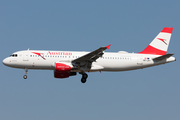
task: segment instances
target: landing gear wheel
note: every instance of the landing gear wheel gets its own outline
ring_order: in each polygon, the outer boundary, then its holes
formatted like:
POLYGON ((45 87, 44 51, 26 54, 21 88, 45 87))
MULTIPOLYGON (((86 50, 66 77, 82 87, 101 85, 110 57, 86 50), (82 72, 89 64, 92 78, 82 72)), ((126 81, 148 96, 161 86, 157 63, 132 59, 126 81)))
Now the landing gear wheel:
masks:
POLYGON ((84 83, 85 83, 88 76, 86 73, 82 73, 82 75, 81 82, 84 83))
POLYGON ((24 75, 23 78, 26 79, 27 79, 27 75, 24 75))
POLYGON ((86 79, 88 76, 85 72, 84 74, 83 72, 82 77, 86 79))
POLYGON ((85 77, 84 79, 83 77, 81 80, 82 83, 85 83, 86 81, 85 77))

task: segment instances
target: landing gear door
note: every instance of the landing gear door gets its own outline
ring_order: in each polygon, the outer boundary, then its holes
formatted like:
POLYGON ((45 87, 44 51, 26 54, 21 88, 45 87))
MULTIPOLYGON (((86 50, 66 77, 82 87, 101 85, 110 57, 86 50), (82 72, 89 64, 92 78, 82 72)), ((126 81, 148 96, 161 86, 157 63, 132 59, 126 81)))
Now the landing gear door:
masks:
POLYGON ((23 53, 23 61, 28 61, 29 59, 29 50, 25 51, 23 53))

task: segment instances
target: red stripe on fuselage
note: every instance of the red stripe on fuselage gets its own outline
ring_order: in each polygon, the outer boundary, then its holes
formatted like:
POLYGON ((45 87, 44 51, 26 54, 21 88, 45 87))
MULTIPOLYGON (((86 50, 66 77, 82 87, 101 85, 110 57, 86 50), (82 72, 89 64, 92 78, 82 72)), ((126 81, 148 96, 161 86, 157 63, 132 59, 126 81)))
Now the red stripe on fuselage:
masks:
POLYGON ((173 28, 166 27, 160 32, 171 33, 172 33, 173 29, 173 28))
POLYGON ((153 47, 149 45, 148 44, 148 48, 147 46, 142 52, 139 52, 139 54, 147 54, 160 55, 165 55, 166 53, 166 51, 163 51, 153 47))

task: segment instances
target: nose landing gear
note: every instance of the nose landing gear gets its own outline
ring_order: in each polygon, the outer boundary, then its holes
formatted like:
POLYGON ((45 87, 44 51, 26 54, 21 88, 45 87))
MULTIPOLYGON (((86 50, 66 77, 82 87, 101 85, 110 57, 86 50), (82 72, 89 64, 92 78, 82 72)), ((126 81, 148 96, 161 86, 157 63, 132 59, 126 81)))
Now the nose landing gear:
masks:
POLYGON ((81 82, 84 83, 85 83, 88 76, 86 73, 82 73, 82 75, 81 82))
POLYGON ((25 67, 25 75, 22 77, 25 79, 27 79, 28 68, 27 70, 25 67))
POLYGON ((24 75, 23 78, 26 79, 27 79, 27 75, 24 75))

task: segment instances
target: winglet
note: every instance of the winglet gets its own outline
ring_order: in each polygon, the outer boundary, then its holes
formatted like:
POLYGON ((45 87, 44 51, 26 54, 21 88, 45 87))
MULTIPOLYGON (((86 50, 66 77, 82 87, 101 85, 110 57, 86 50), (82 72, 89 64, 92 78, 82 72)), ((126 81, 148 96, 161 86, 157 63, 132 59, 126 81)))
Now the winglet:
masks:
POLYGON ((110 49, 111 43, 110 45, 106 46, 106 48, 110 49))

